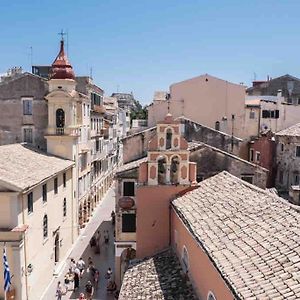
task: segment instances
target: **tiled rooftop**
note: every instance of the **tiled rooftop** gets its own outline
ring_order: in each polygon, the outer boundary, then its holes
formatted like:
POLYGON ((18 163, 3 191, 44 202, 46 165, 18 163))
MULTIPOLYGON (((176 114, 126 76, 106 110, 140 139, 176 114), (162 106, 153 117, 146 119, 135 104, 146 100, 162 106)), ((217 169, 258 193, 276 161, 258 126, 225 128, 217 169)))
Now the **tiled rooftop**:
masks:
POLYGON ((284 135, 291 136, 298 136, 299 138, 300 134, 300 123, 298 123, 296 124, 291 126, 287 128, 276 133, 277 136, 286 136, 284 135))
POLYGON ((23 144, 12 144, 8 145, 0 146, 0 180, 10 185, 13 189, 20 190, 24 190, 39 183, 39 182, 60 172, 67 168, 71 167, 74 163, 72 161, 56 157, 40 151, 23 144))
POLYGON ((186 281, 185 277, 178 260, 171 250, 168 250, 159 254, 136 263, 128 268, 124 276, 121 289, 120 291, 119 300, 147 299, 164 300, 190 300, 197 299, 194 294, 192 287, 189 281, 186 281))
POLYGON ((146 162, 147 162, 148 158, 146 157, 139 159, 125 164, 119 167, 117 170, 116 174, 126 171, 128 171, 135 168, 138 168, 141 163, 146 162))
POLYGON ((234 292, 236 298, 249 300, 260 299, 300 299, 300 213, 284 200, 270 193, 245 182, 224 171, 200 183, 198 188, 173 201, 173 206, 191 233, 210 257, 224 279, 234 292))

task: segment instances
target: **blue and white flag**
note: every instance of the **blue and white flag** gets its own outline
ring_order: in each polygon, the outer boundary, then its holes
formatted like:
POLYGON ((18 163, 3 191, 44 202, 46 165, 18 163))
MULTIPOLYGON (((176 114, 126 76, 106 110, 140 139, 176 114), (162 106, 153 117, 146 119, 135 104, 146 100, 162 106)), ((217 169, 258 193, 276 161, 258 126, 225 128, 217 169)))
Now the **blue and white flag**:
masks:
POLYGON ((10 290, 11 280, 10 272, 8 263, 6 255, 6 249, 4 246, 3 251, 3 257, 4 273, 4 291, 7 292, 10 290))

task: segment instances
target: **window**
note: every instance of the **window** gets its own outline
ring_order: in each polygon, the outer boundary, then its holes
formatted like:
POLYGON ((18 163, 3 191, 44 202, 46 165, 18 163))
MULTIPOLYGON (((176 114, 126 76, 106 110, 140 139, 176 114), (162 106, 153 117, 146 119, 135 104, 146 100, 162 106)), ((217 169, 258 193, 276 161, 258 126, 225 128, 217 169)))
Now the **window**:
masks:
POLYGON ((122 232, 135 232, 136 230, 136 215, 132 213, 125 213, 127 214, 122 214, 122 232))
POLYGON ((300 146, 296 146, 296 157, 300 157, 300 146))
POLYGON ((184 267, 184 271, 187 272, 189 268, 189 260, 187 248, 184 245, 183 247, 182 256, 182 260, 184 267))
POLYGON ((262 110, 262 118, 270 118, 270 111, 268 110, 262 110))
POLYGON ((46 201, 47 203, 47 184, 44 184, 42 187, 42 196, 44 204, 46 201))
POLYGON ((279 144, 281 145, 281 150, 283 153, 284 149, 284 144, 283 143, 279 144))
POLYGON ((217 300, 213 293, 210 291, 209 292, 207 298, 207 300, 217 300))
POLYGON ((241 175, 241 179, 251 184, 253 183, 253 175, 241 175))
POLYGON ((295 174, 294 175, 294 185, 299 185, 299 174, 297 173, 295 174))
POLYGON ((100 141, 98 140, 96 140, 96 151, 97 153, 100 149, 100 141))
POLYGON ((300 102, 300 98, 297 99, 297 103, 299 106, 300 102))
POLYGON ((256 162, 260 162, 260 152, 256 151, 256 162))
POLYGON ((250 149, 250 153, 249 158, 250 162, 253 162, 254 160, 254 149, 250 149))
POLYGON ((284 172, 283 171, 279 171, 279 183, 283 184, 283 180, 284 172))
POLYGON ((133 182, 123 182, 123 196, 135 196, 134 185, 136 184, 133 182))
POLYGON ((33 142, 33 132, 32 128, 23 128, 23 138, 24 142, 31 143, 33 142))
POLYGON ((273 110, 271 111, 270 112, 270 116, 271 118, 275 118, 275 111, 273 110))
POLYGON ((66 187, 66 173, 63 173, 63 187, 66 187))
POLYGON ((64 198, 63 203, 63 217, 66 217, 67 213, 67 207, 66 198, 64 198))
POLYGON ((255 119, 255 112, 254 111, 250 111, 249 118, 251 119, 255 119))
POLYGON ((278 120, 279 116, 279 110, 275 110, 275 118, 277 118, 278 120))
POLYGON ((27 196, 27 202, 28 210, 28 214, 32 213, 33 211, 33 194, 31 191, 27 196))
POLYGON ((32 99, 24 99, 23 102, 23 114, 26 115, 32 115, 32 99))
POLYGON ((54 193, 57 194, 58 192, 58 178, 56 178, 58 177, 54 178, 54 193))
POLYGON ((85 170, 87 166, 87 153, 83 153, 81 156, 81 171, 85 170))
POLYGON ((221 122, 217 121, 215 123, 215 130, 220 131, 220 123, 221 122))
POLYGON ((86 106, 87 105, 83 104, 83 108, 84 116, 86 115, 86 106))
POLYGON ((45 240, 48 236, 48 220, 47 215, 44 215, 43 220, 43 237, 45 240))
POLYGON ((166 149, 171 149, 172 145, 172 133, 171 129, 168 129, 166 133, 166 149))
POLYGON ((65 124, 65 114, 63 109, 60 108, 56 110, 56 127, 59 128, 64 128, 65 124))

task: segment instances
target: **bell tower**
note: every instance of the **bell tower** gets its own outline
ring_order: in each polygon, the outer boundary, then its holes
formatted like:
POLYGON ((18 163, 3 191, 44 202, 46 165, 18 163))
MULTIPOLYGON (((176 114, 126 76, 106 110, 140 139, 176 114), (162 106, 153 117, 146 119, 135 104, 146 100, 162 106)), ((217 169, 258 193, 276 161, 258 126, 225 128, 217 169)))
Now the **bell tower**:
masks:
POLYGON ((180 127, 180 122, 174 120, 171 114, 169 112, 165 117, 164 121, 157 124, 157 132, 155 137, 149 142, 148 153, 148 185, 189 185, 195 181, 195 174, 194 165, 191 165, 189 161, 189 156, 188 145, 185 139, 181 136, 180 127))
POLYGON ((82 124, 81 111, 81 100, 75 89, 76 85, 75 76, 72 66, 69 61, 64 49, 64 39, 62 38, 60 42, 60 50, 52 65, 49 82, 49 94, 45 97, 48 102, 48 127, 46 139, 47 139, 47 151, 52 154, 73 160, 75 160, 74 154, 74 146, 75 145, 80 133, 80 125, 82 124))

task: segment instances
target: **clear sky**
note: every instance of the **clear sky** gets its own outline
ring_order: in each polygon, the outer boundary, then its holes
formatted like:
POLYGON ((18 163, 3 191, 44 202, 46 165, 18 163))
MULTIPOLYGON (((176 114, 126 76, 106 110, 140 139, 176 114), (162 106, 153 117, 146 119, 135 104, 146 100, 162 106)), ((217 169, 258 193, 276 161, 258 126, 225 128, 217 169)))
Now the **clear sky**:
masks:
POLYGON ((167 90, 170 84, 206 73, 237 83, 242 82, 249 85, 256 75, 256 80, 265 79, 267 75, 274 77, 288 73, 300 77, 300 0, 250 0, 222 0, 218 1, 210 0, 81 0, 16 0, 0 2, 0 74, 13 66, 22 66, 28 71, 30 67, 30 47, 33 46, 33 64, 42 65, 51 64, 58 51, 59 45, 58 32, 63 29, 69 32, 69 58, 77 75, 88 75, 92 66, 94 82, 104 89, 107 96, 118 90, 122 92, 133 92, 135 96, 145 104, 151 101, 155 90, 167 90))

